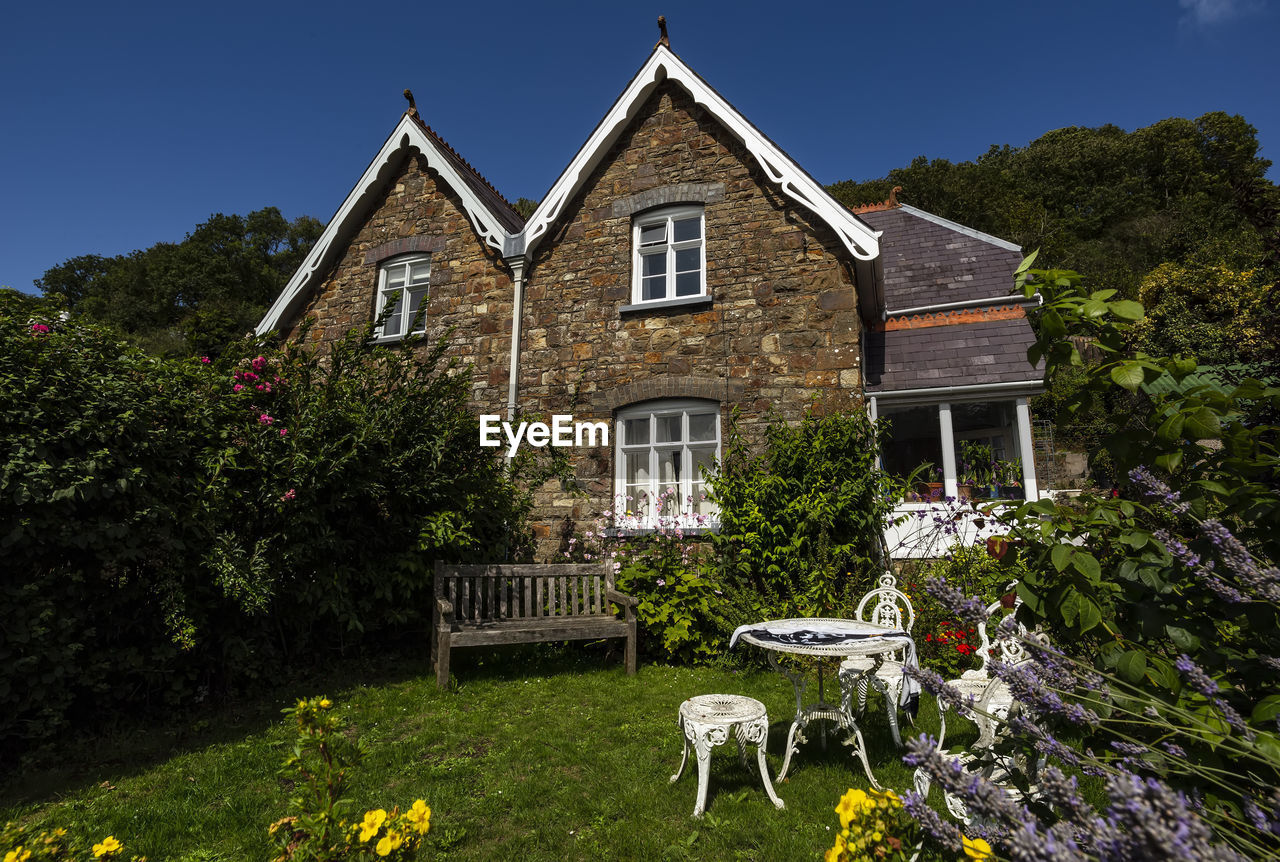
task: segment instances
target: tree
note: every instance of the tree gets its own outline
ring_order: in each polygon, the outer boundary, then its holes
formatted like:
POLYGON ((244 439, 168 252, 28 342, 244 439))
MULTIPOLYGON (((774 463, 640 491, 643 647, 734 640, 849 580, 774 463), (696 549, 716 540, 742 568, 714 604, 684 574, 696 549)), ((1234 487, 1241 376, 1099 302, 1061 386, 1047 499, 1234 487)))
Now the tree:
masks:
POLYGON ((245 216, 214 214, 179 243, 158 243, 150 248, 111 258, 89 255, 76 257, 46 271, 35 283, 47 297, 58 297, 72 313, 119 329, 152 353, 164 355, 219 355, 228 343, 250 331, 299 265, 324 228, 320 222, 306 215, 288 222, 275 207, 267 207, 245 216))

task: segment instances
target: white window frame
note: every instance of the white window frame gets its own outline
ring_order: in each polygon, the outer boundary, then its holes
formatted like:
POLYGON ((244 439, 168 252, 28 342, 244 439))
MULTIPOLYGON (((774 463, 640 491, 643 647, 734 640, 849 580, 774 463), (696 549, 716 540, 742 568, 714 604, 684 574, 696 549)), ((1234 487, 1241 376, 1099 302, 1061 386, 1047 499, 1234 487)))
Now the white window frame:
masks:
POLYGON ((632 303, 636 305, 693 299, 707 295, 706 236, 705 208, 700 205, 683 205, 653 210, 635 216, 632 224, 633 278, 632 303), (662 253, 657 251, 658 246, 650 246, 647 250, 641 248, 641 232, 643 228, 661 224, 666 224, 665 255, 665 268, 666 290, 664 296, 646 299, 643 295, 643 258, 662 253), (676 252, 695 247, 699 250, 699 288, 697 293, 676 296, 676 252), (672 223, 694 216, 699 218, 699 239, 675 242, 672 223))
POLYGON ((696 478, 686 469, 679 478, 679 513, 664 514, 653 511, 653 505, 646 503, 642 509, 627 483, 626 455, 648 451, 648 480, 646 494, 649 501, 655 500, 660 492, 659 461, 661 453, 679 451, 682 463, 693 465, 692 453, 713 451, 715 462, 720 463, 722 441, 722 422, 720 402, 698 399, 680 399, 649 402, 619 410, 615 417, 615 524, 623 529, 653 529, 661 526, 678 527, 684 530, 718 527, 718 517, 714 512, 700 517, 697 513, 697 499, 690 501, 695 495, 695 483, 699 484, 698 494, 705 495, 706 487, 705 473, 696 478), (690 415, 714 415, 714 440, 691 441, 689 427, 690 415), (657 419, 677 415, 681 417, 679 441, 657 442, 657 419), (648 418, 649 428, 648 443, 628 443, 627 422, 648 418))
POLYGON ((380 327, 377 335, 378 339, 398 339, 410 335, 425 332, 426 326, 425 306, 430 296, 431 270, 431 254, 415 253, 395 257, 380 263, 379 270, 375 319, 381 317, 391 297, 396 295, 401 304, 401 312, 394 331, 387 326, 388 320, 380 327), (418 328, 409 331, 411 297, 415 293, 421 293, 418 309, 418 328), (414 265, 427 264, 427 271, 420 280, 411 282, 410 278, 414 265), (398 270, 403 274, 403 283, 397 287, 388 287, 388 283, 398 270))
MULTIPOLYGON (((955 500, 959 493, 958 472, 955 455, 958 441, 989 436, 991 428, 967 432, 954 432, 952 421, 952 405, 978 401, 995 402, 1012 402, 1014 406, 1014 433, 1023 472, 1024 501, 1033 501, 1039 498, 1035 469, 1028 396, 1018 395, 1008 396, 992 393, 985 397, 953 398, 945 401, 901 399, 869 399, 869 409, 873 420, 878 418, 882 410, 903 407, 932 407, 937 411, 942 459, 944 494, 955 500)), ((1015 504, 1019 501, 1004 501, 1015 504)))

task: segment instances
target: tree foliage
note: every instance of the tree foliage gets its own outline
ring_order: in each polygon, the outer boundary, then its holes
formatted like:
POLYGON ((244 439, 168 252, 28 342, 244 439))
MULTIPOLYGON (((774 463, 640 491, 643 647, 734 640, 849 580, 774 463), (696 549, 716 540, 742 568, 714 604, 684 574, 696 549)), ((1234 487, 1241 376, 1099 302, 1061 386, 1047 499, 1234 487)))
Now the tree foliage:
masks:
POLYGON ((58 298, 70 312, 97 322, 109 324, 151 352, 164 355, 219 355, 228 343, 252 330, 320 235, 324 225, 305 215, 288 222, 275 207, 267 207, 245 216, 214 214, 179 243, 159 243, 147 249, 109 258, 93 255, 77 256, 47 270, 34 284, 49 298, 58 298))

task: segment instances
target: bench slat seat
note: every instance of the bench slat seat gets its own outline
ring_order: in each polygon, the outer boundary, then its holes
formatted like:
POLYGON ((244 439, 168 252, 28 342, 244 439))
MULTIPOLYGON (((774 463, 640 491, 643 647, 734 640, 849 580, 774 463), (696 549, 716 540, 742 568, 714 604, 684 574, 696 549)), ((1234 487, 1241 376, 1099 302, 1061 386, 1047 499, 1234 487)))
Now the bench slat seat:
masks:
POLYGON ((636 599, 616 591, 611 565, 554 564, 550 565, 445 565, 437 561, 435 568, 432 651, 439 687, 448 685, 450 652, 452 647, 491 645, 621 637, 626 638, 625 661, 628 674, 636 673, 636 599), (612 609, 615 604, 624 610, 620 619, 612 609))

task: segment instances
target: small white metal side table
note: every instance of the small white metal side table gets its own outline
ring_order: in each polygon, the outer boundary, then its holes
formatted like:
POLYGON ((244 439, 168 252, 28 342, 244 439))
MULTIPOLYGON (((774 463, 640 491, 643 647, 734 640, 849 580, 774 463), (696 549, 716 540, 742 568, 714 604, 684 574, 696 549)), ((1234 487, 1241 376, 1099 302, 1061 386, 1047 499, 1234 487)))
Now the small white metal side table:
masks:
POLYGON ((697 761, 698 779, 698 791, 693 816, 700 817, 704 813, 709 780, 710 752, 714 746, 724 744, 728 738, 729 730, 733 731, 742 765, 747 768, 745 744, 756 744, 758 763, 765 790, 777 809, 785 808, 784 804, 777 796, 770 780, 765 759, 765 750, 768 734, 768 720, 766 708, 761 702, 745 696, 718 694, 696 696, 683 702, 679 708, 678 723, 683 732, 684 740, 681 764, 669 782, 674 783, 681 777, 687 763, 690 746, 694 748, 697 761))

